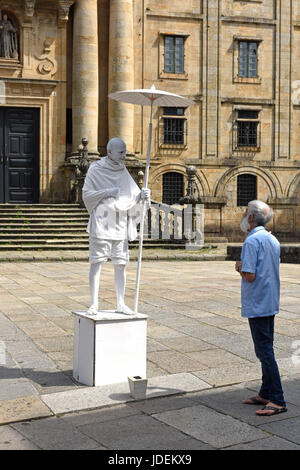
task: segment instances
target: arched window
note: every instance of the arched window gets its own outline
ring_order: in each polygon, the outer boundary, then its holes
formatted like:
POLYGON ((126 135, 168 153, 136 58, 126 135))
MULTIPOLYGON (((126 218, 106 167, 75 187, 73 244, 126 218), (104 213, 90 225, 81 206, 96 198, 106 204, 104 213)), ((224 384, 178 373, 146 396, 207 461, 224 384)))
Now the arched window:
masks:
POLYGON ((179 203, 180 198, 184 196, 184 182, 183 175, 179 173, 175 172, 168 172, 163 175, 163 193, 162 202, 169 205, 179 203))
POLYGON ((257 199, 257 176, 250 174, 242 174, 237 176, 237 206, 247 206, 250 201, 257 199))

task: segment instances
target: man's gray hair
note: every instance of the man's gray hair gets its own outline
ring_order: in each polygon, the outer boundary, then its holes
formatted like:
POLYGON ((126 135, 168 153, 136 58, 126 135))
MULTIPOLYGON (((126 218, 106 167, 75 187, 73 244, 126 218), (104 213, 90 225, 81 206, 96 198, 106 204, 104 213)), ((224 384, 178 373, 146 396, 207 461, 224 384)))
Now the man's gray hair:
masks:
POLYGON ((248 216, 252 214, 253 214, 254 218, 254 222, 259 226, 264 226, 273 218, 274 214, 274 213, 271 207, 262 201, 258 200, 253 200, 248 203, 248 209, 247 214, 248 216))

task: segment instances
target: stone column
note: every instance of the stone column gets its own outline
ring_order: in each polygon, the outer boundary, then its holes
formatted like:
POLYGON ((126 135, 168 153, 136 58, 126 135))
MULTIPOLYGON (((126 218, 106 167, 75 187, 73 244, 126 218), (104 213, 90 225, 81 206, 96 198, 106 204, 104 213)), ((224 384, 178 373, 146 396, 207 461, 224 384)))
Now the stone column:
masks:
POLYGON ((276 101, 275 124, 275 159, 290 159, 291 137, 291 119, 292 114, 291 91, 291 69, 293 38, 293 32, 292 15, 293 9, 291 0, 281 0, 276 3, 277 7, 277 17, 278 19, 276 35, 276 54, 277 58, 276 73, 276 101))
POLYGON ((97 0, 77 0, 75 4, 74 15, 73 54, 72 102, 73 136, 73 151, 76 152, 80 143, 82 138, 87 138, 89 142, 89 153, 98 154, 98 95, 99 91, 98 86, 98 41, 97 0))
MULTIPOLYGON (((134 88, 134 61, 133 38, 133 11, 132 0, 110 0, 110 21, 109 44, 109 93, 134 88)), ((109 119, 109 138, 116 137, 122 138, 127 143, 127 151, 133 152, 134 105, 121 103, 109 99, 108 107, 109 119)))
POLYGON ((206 127, 202 130, 205 137, 205 146, 204 154, 206 158, 217 158, 219 153, 220 121, 220 99, 219 95, 220 73, 219 61, 220 39, 220 0, 208 0, 205 2, 206 14, 206 19, 205 28, 206 26, 205 38, 207 45, 204 57, 204 109, 203 115, 204 119, 203 123, 206 127))

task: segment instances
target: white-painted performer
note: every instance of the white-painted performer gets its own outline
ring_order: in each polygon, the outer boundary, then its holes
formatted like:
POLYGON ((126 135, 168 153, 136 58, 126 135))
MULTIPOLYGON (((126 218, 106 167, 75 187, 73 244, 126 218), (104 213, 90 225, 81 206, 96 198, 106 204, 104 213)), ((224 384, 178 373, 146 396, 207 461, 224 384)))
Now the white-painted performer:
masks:
POLYGON ((125 166, 126 148, 125 142, 119 138, 113 138, 107 144, 107 156, 96 162, 91 164, 86 176, 82 194, 83 199, 90 216, 88 227, 90 248, 89 258, 90 262, 90 270, 89 279, 91 298, 91 304, 88 310, 89 315, 97 314, 99 306, 98 300, 100 283, 101 266, 110 258, 114 266, 115 286, 117 301, 117 307, 116 312, 127 314, 133 314, 132 310, 124 302, 126 282, 126 265, 129 261, 128 242, 134 240, 137 236, 138 211, 136 209, 145 198, 150 205, 150 190, 145 188, 140 190, 129 173, 125 166))

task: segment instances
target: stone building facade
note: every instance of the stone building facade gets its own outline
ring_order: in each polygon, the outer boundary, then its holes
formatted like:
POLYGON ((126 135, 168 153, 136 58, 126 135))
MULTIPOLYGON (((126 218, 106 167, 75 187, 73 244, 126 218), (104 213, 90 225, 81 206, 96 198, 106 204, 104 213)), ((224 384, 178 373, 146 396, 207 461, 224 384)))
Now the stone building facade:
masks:
POLYGON ((72 202, 72 169, 82 138, 87 137, 90 158, 98 158, 104 154, 108 139, 118 135, 127 142, 128 163, 134 173, 143 166, 146 157, 149 109, 115 102, 107 98, 110 92, 127 89, 155 87, 191 98, 196 104, 188 108, 156 108, 154 113, 151 167, 149 182, 154 200, 175 204, 186 191, 186 167, 191 164, 197 168, 196 180, 199 199, 205 206, 205 233, 226 236, 232 240, 239 240, 239 221, 247 200, 257 198, 266 201, 276 209, 272 229, 283 241, 300 235, 300 2, 296 0, 5 0, 0 0, 0 202, 72 202))

